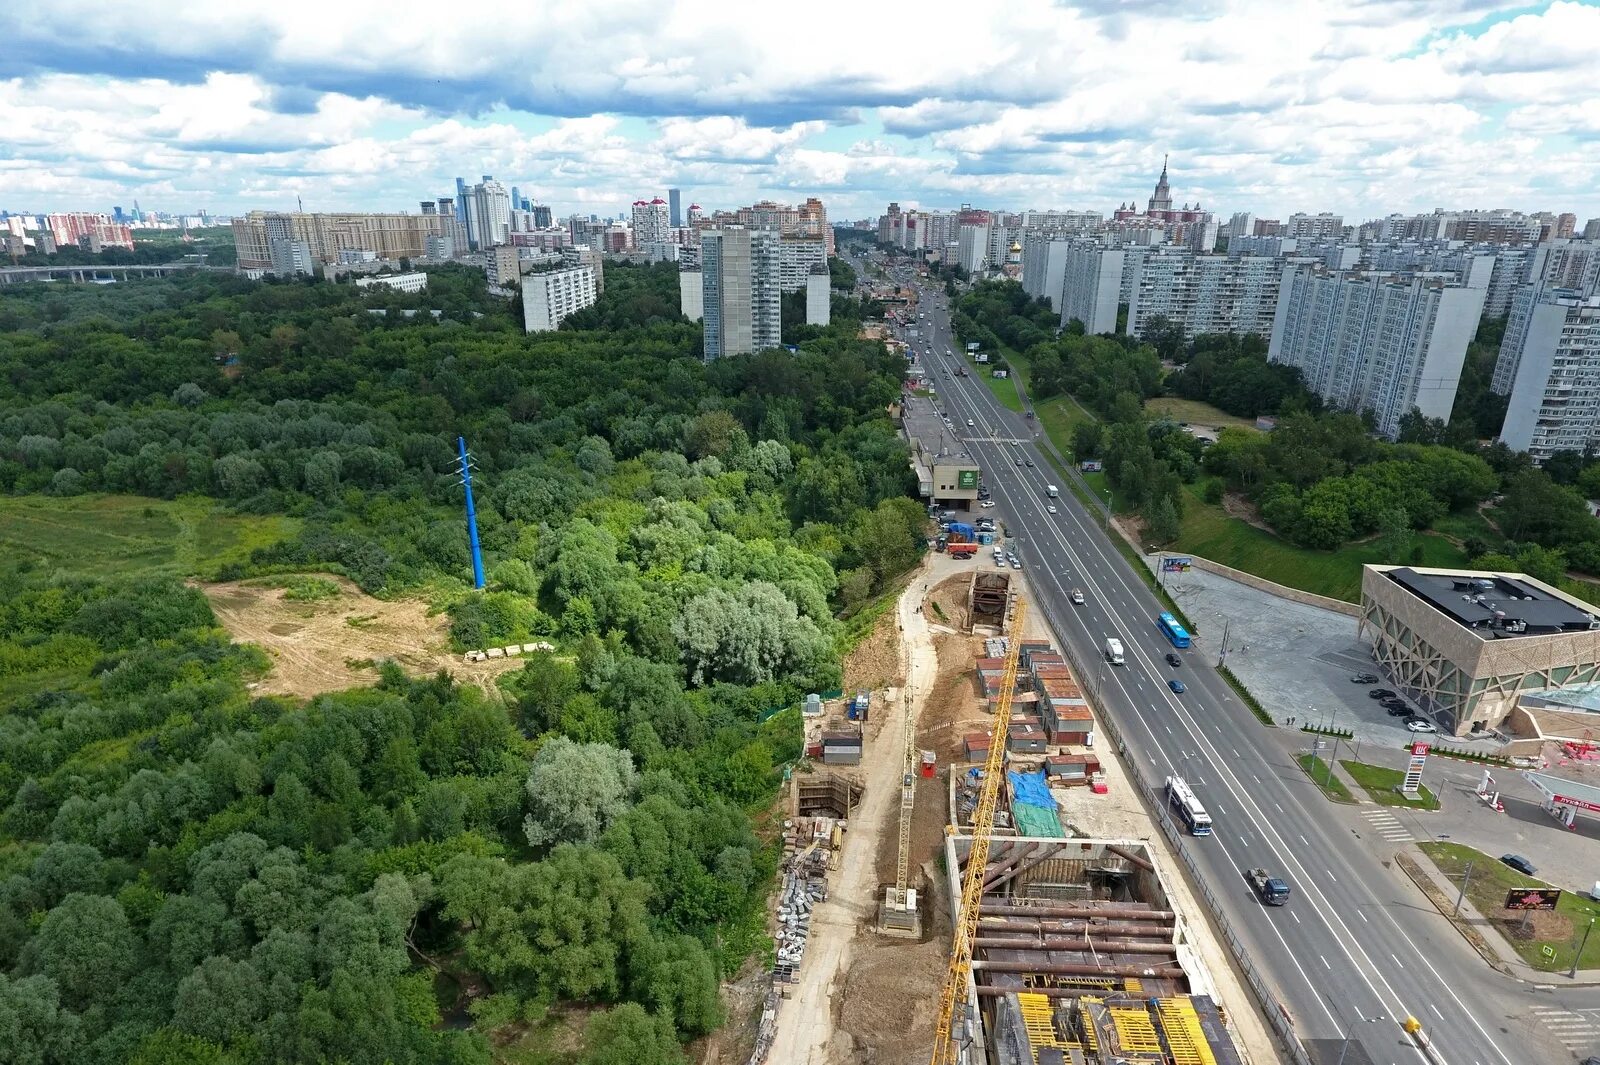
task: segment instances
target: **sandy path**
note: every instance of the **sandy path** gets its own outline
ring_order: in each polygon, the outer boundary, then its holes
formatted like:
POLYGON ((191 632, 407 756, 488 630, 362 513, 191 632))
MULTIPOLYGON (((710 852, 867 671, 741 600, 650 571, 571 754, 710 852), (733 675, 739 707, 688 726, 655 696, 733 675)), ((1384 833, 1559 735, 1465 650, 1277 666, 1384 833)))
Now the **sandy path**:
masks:
MULTIPOLYGON (((809 948, 800 970, 800 980, 779 1012, 776 1036, 768 1060, 785 1065, 824 1065, 849 1059, 848 1049, 836 1046, 834 1000, 844 987, 856 934, 872 935, 878 901, 877 854, 897 833, 906 720, 899 710, 900 690, 889 690, 883 727, 864 744, 863 760, 865 788, 862 804, 850 824, 840 858, 841 873, 830 886, 829 900, 813 909, 809 948)), ((936 673, 937 663, 932 637, 919 608, 925 585, 920 572, 897 603, 897 619, 907 651, 907 684, 913 695, 912 715, 919 715, 936 673)))

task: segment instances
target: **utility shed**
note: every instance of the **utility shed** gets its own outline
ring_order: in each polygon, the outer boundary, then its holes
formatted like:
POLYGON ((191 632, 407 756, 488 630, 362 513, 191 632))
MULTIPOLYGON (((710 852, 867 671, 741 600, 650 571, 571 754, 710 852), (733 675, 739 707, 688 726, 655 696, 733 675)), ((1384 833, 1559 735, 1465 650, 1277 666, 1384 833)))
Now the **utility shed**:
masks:
POLYGON ((862 734, 859 729, 847 730, 824 731, 821 736, 822 744, 822 760, 824 764, 835 765, 852 765, 859 764, 862 756, 862 734))

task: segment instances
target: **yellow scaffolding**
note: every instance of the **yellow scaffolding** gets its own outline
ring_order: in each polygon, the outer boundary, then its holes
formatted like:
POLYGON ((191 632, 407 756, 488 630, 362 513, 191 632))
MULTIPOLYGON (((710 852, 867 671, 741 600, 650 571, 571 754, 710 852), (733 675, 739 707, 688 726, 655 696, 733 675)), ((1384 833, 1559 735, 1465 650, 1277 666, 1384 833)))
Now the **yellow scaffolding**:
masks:
POLYGON ((1170 1055, 1175 1065, 1216 1065, 1216 1060, 1190 1000, 1185 996, 1159 1000, 1158 1012, 1170 1055))
POLYGON ((1161 1060, 1162 1046, 1150 1014, 1142 1007, 1112 1006, 1107 1010, 1115 1027, 1121 1051, 1154 1056, 1155 1060, 1161 1060))

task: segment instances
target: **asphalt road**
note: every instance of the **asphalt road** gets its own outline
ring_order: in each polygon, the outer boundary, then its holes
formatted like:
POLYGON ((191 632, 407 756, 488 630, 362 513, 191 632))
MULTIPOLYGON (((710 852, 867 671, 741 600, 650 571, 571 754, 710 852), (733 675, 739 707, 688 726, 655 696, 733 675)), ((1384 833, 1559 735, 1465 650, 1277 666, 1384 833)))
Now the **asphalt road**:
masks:
POLYGON ((984 512, 1007 521, 1034 601, 1061 642, 1071 644, 1082 662, 1101 662, 1104 639, 1114 635, 1125 645, 1125 667, 1102 666, 1086 681, 1123 734, 1129 754, 1153 783, 1175 773, 1187 778, 1216 823, 1213 837, 1189 840, 1187 845, 1255 965, 1289 1011, 1298 1036, 1333 1062, 1350 1040, 1347 1062, 1423 1061, 1398 1027, 1407 1015, 1420 1019, 1442 1061, 1455 1065, 1528 1065, 1571 1061, 1599 1049, 1549 1019, 1600 1005, 1592 990, 1524 984, 1490 971, 1381 852, 1356 811, 1331 807, 1290 759, 1290 742, 1259 723, 1214 670, 1216 634, 1182 653, 1183 666, 1172 668, 1163 658, 1172 648, 1153 623, 1162 606, 1111 543, 1098 515, 1086 510, 1064 484, 1057 499, 1046 498, 1045 484, 1061 480, 1035 443, 1036 424, 1002 406, 979 376, 955 377, 952 370, 965 363, 951 334, 943 294, 929 289, 915 347, 930 374, 940 403, 982 467, 997 507, 984 512), (1261 907, 1245 881, 1244 870, 1259 865, 1288 880, 1295 894, 1284 908, 1261 907), (1085 606, 1069 604, 1074 587, 1085 592, 1085 606), (1173 676, 1188 686, 1181 696, 1167 688, 1173 676))

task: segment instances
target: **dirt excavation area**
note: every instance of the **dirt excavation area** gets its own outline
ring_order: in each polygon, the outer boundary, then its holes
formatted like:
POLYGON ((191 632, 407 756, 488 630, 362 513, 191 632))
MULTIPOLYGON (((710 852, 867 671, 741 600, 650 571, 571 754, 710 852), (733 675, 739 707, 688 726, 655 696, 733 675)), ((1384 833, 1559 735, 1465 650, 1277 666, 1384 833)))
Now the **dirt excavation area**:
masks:
POLYGON ((374 682, 380 662, 391 659, 412 675, 429 675, 443 669, 462 681, 488 686, 499 673, 520 667, 520 660, 507 659, 468 664, 449 649, 446 616, 429 616, 427 605, 418 600, 385 601, 371 597, 344 578, 320 574, 310 578, 288 576, 200 585, 220 622, 234 640, 262 646, 274 665, 253 690, 259 694, 278 694, 304 698, 374 682), (289 598, 290 590, 310 580, 317 590, 314 598, 289 598))
MULTIPOLYGON (((975 565, 932 555, 896 605, 846 663, 845 690, 871 689, 875 710, 864 731, 861 763, 847 771, 866 785, 860 805, 850 816, 836 873, 830 879, 828 900, 814 908, 805 958, 779 1009, 768 1065, 908 1065, 929 1060, 951 938, 951 903, 940 859, 948 816, 948 767, 967 762, 964 737, 991 731, 994 723, 977 683, 976 660, 984 656, 983 640, 968 633, 968 596, 975 565), (885 890, 897 877, 900 798, 906 717, 899 698, 902 673, 911 696, 916 749, 935 752, 939 773, 932 779, 918 778, 910 835, 910 885, 918 888, 923 931, 919 940, 888 937, 877 932, 877 908, 885 890)), ((1205 962, 1219 998, 1230 1007, 1237 1044, 1248 1062, 1276 1061, 1273 1044, 1226 951, 1218 941, 1173 857, 1112 750, 1106 752, 1105 795, 1078 786, 1059 796, 1061 819, 1068 832, 1097 837, 1146 839, 1162 854, 1163 874, 1188 920, 1188 939, 1205 962)), ((1041 615, 1030 610, 1025 629, 1029 638, 1050 639, 1041 615)))

